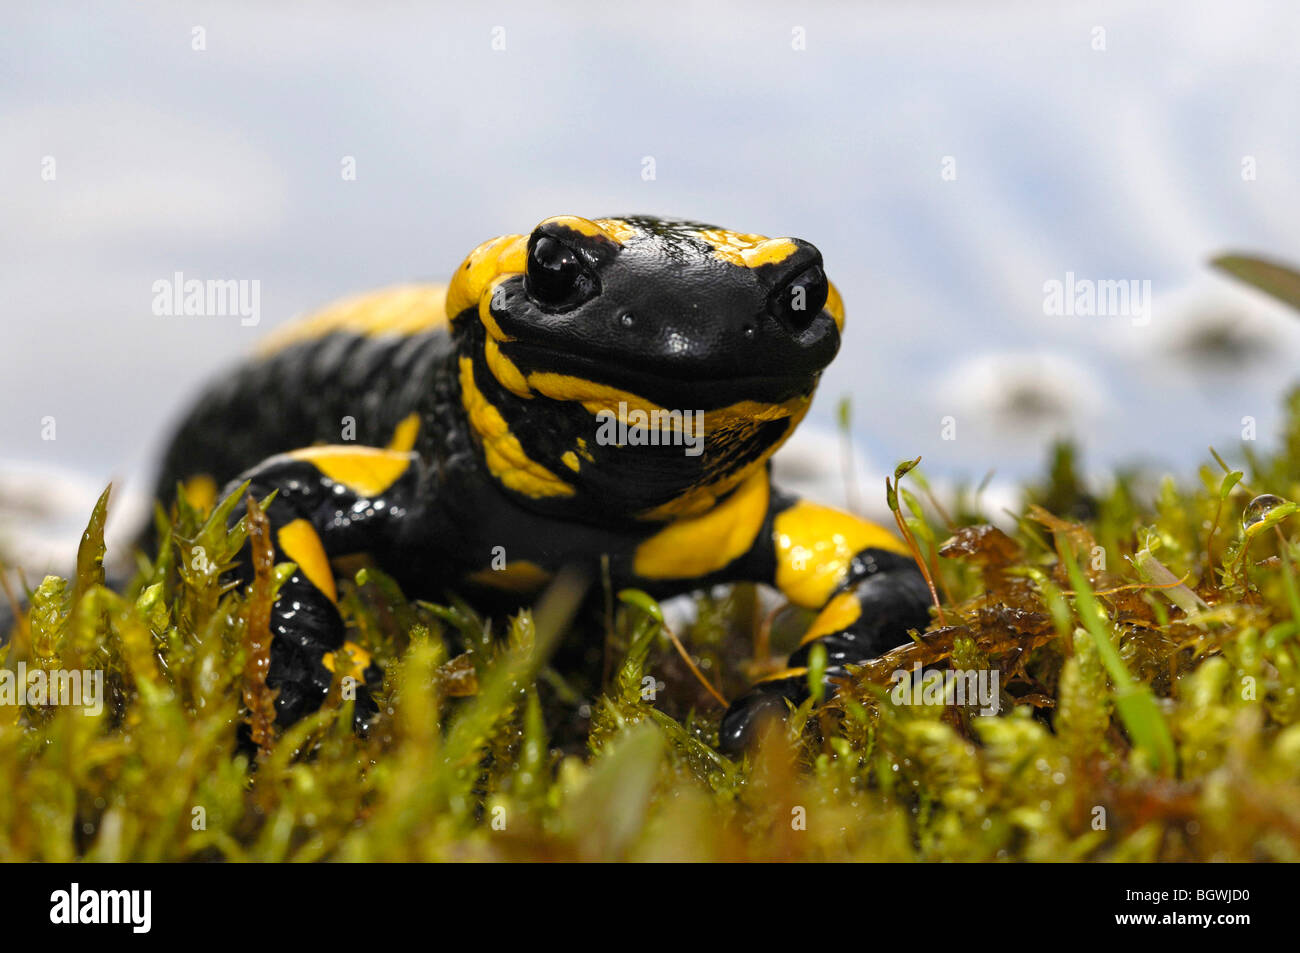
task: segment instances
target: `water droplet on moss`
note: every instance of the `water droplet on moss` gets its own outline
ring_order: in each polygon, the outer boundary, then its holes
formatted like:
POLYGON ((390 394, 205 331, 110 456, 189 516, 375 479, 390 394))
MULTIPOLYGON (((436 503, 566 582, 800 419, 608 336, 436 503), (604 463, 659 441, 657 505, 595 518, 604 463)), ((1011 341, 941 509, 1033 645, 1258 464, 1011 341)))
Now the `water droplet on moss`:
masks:
POLYGON ((1248 528, 1262 522, 1275 507, 1286 503, 1285 499, 1272 494, 1262 494, 1253 498, 1247 505, 1243 513, 1241 522, 1244 528, 1248 528))

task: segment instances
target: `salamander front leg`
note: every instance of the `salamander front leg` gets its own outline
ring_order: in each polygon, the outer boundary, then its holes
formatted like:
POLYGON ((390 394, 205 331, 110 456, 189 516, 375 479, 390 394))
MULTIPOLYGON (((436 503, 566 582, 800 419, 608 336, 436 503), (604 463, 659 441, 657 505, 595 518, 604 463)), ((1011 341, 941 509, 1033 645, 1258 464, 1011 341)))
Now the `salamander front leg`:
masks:
POLYGON ((924 629, 928 622, 929 594, 923 575, 900 542, 887 530, 850 514, 773 493, 772 538, 759 543, 769 545, 775 562, 775 578, 769 579, 795 604, 820 610, 784 670, 761 681, 729 706, 720 728, 721 747, 729 754, 740 754, 756 740, 760 726, 767 717, 783 717, 790 704, 798 705, 809 696, 807 661, 815 644, 821 643, 827 651, 827 692, 835 691, 833 680, 847 675, 846 666, 864 662, 908 641, 908 629, 924 629))
MULTIPOLYGON (((271 664, 267 684, 277 690, 277 722, 284 726, 321 707, 339 665, 344 665, 345 629, 337 607, 337 591, 330 558, 357 552, 380 552, 392 545, 418 499, 421 469, 416 454, 364 447, 319 446, 272 457, 240 477, 227 491, 247 479, 250 494, 259 501, 276 492, 267 512, 276 562, 291 561, 298 567, 280 589, 271 612, 271 664)), ((348 674, 358 680, 355 711, 359 728, 364 726, 376 709, 370 694, 380 683, 382 672, 359 647, 347 644, 351 657, 348 674)), ((233 575, 242 582, 251 579, 250 560, 245 555, 233 575)))

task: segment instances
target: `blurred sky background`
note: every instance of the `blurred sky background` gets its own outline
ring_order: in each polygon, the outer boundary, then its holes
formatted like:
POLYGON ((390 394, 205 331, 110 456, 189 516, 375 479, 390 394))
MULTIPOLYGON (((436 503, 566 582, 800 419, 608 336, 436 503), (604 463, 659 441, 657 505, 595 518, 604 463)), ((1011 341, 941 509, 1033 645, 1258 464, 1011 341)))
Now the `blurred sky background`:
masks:
POLYGON ((1233 458, 1248 414, 1266 444, 1278 426, 1280 395, 1299 376, 1300 326, 1283 308, 1207 268, 1207 258, 1229 248, 1300 260, 1299 7, 1296 3, 638 3, 634 4, 160 3, 6 4, 0 14, 0 472, 77 474, 96 487, 114 476, 139 489, 168 426, 201 384, 274 325, 346 293, 413 279, 444 280, 476 243, 556 214, 671 213, 818 244, 849 309, 843 351, 826 376, 799 451, 831 455, 836 398, 852 393, 855 441, 873 475, 920 453, 932 475, 1011 478, 1039 472, 1051 434, 1073 433, 1094 469, 1133 461, 1190 471, 1211 443, 1233 458), (244 328, 236 317, 166 318, 152 314, 152 283, 180 271, 187 277, 260 280, 262 325, 244 328), (1150 280, 1152 320, 1045 316, 1043 284, 1071 272, 1082 278, 1150 280), (342 157, 356 157, 356 181, 341 177, 342 157), (955 417, 957 440, 942 440, 943 417, 955 417), (57 419, 57 440, 42 440, 44 417, 57 419), (43 157, 55 157, 56 179, 41 179, 43 157), (655 180, 642 179, 643 156, 655 157, 655 180), (956 160, 956 180, 943 179, 944 156, 956 160), (1242 178, 1243 157, 1254 157, 1255 180, 1242 178), (504 27, 505 50, 493 50, 494 27, 504 27))

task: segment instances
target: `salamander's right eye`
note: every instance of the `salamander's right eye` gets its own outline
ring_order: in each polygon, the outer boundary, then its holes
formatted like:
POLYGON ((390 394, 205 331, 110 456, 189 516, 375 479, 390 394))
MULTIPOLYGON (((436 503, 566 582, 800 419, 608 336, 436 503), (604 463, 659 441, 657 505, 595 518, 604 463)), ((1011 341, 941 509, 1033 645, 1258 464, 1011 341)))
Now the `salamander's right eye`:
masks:
POLYGON ((807 328, 822 310, 828 297, 829 287, 825 273, 819 260, 792 278, 772 294, 769 304, 772 313, 788 328, 795 332, 800 332, 807 328))
POLYGON ((574 308, 595 296, 599 291, 599 284, 587 265, 578 254, 558 239, 542 234, 533 240, 528 251, 525 279, 525 289, 530 298, 546 311, 565 311, 574 308))

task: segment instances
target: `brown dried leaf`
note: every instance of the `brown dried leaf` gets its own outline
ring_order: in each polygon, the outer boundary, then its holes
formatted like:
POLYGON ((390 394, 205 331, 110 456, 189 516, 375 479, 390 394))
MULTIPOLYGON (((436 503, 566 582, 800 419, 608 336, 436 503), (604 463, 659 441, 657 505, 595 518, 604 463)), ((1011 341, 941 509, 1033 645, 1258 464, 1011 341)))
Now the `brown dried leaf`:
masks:
POLYGON ((470 697, 478 693, 478 677, 470 653, 463 653, 442 664, 437 671, 443 693, 449 697, 470 697))
POLYGON ((960 527, 939 549, 939 555, 948 558, 971 558, 981 564, 998 567, 1007 565, 1018 558, 1021 552, 1020 545, 995 526, 987 524, 960 527))

